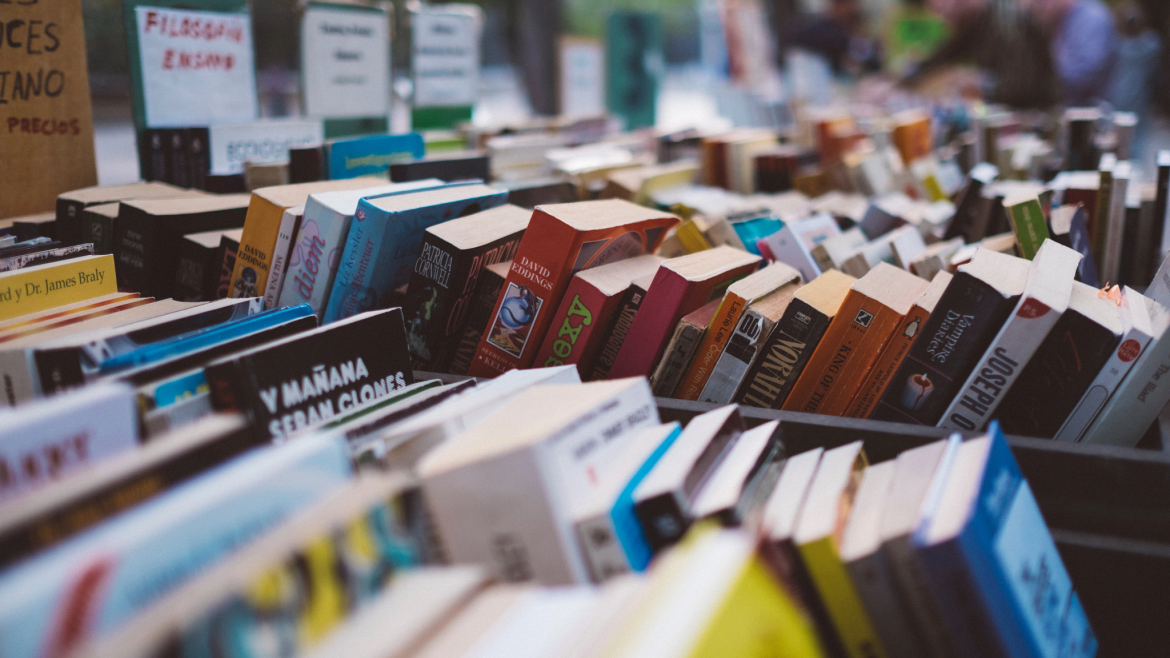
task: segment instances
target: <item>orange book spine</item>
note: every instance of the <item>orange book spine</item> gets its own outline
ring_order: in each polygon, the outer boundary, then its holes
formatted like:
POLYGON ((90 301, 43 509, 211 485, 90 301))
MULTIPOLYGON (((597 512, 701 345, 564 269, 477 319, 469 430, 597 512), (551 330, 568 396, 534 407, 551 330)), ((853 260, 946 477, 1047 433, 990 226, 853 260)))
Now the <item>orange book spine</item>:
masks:
POLYGON ((725 296, 709 326, 691 363, 675 391, 674 398, 686 400, 697 400, 738 321, 747 306, 747 300, 729 292, 725 296))
POLYGON ((929 312, 916 305, 911 310, 909 314, 903 317, 901 322, 874 364, 844 414, 845 417, 860 418, 867 418, 881 398, 891 379, 908 352, 923 324, 929 316, 929 312))

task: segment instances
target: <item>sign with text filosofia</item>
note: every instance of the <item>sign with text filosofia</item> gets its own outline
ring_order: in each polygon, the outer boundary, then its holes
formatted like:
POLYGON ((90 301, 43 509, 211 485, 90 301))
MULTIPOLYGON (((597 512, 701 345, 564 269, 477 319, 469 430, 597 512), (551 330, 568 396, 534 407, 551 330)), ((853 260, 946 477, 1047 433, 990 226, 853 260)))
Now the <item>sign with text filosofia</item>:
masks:
POLYGON ((412 13, 412 51, 415 107, 454 107, 474 105, 477 97, 480 64, 479 49, 482 20, 478 7, 458 5, 442 5, 416 8, 412 13))
POLYGON ((146 123, 148 127, 204 125, 222 121, 249 121, 257 117, 257 103, 250 16, 245 13, 197 11, 138 6, 135 10, 146 123))
POLYGON ((311 4, 305 11, 302 22, 302 73, 305 89, 305 111, 308 116, 323 118, 373 117, 388 114, 390 93, 390 50, 389 19, 385 10, 375 8, 341 5, 323 5, 311 4))

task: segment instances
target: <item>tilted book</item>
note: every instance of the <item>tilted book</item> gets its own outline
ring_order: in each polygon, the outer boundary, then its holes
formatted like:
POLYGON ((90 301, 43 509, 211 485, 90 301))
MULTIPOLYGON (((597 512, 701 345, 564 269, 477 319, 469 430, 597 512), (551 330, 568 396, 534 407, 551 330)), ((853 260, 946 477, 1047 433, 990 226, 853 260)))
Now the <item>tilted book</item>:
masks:
POLYGON ((794 223, 786 223, 782 229, 762 239, 774 256, 774 260, 785 263, 797 269, 805 281, 811 281, 822 273, 822 269, 812 254, 812 249, 818 244, 833 236, 840 234, 840 230, 834 218, 825 212, 794 223))
POLYGON ((512 260, 506 260, 485 267, 480 273, 466 315, 466 319, 460 333, 458 342, 453 352, 447 370, 451 374, 466 375, 470 367, 479 344, 491 319, 492 312, 512 265, 512 260))
POLYGON ((1022 195, 1006 198, 1003 204, 1008 213, 1014 234, 1022 257, 1028 260, 1032 260, 1038 252, 1045 240, 1049 237, 1046 220, 1038 198, 1030 195, 1022 195))
POLYGON ((654 275, 647 275, 631 282, 614 313, 610 324, 605 331, 606 339, 601 346, 587 380, 594 381, 608 379, 611 370, 616 361, 639 309, 653 280, 654 275))
POLYGON ((289 262, 294 237, 298 231, 303 219, 304 206, 297 206, 285 210, 274 249, 273 261, 268 280, 263 295, 265 309, 272 309, 276 307, 283 285, 289 262))
POLYGON ((657 397, 671 397, 676 389, 681 378, 694 356, 699 344, 723 301, 716 299, 680 319, 662 357, 650 378, 650 383, 657 397))

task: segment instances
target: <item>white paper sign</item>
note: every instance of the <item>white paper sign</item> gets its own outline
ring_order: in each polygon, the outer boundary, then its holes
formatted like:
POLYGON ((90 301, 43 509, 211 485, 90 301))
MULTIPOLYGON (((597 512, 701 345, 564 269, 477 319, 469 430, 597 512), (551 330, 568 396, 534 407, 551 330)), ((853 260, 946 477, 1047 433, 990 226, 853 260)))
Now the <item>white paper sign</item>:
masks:
POLYGON ((302 24, 302 71, 305 87, 306 115, 323 118, 366 117, 385 115, 389 113, 390 53, 390 37, 388 31, 388 17, 385 12, 360 11, 310 6, 305 12, 302 24))
POLYGON ((323 125, 320 120, 287 120, 283 121, 260 121, 244 123, 216 124, 209 127, 209 151, 212 174, 234 174, 244 172, 244 162, 266 163, 283 162, 289 160, 289 149, 320 144, 324 141, 323 125))
POLYGON ((147 123, 148 127, 203 126, 218 121, 244 121, 256 119, 257 104, 250 17, 246 14, 180 10, 140 6, 136 10, 140 58, 147 123))
POLYGON ((602 46, 598 41, 566 38, 560 44, 561 115, 570 116, 597 116, 605 114, 605 77, 604 54, 602 46))
POLYGON ((438 11, 424 9, 412 13, 414 92, 414 107, 445 107, 474 105, 478 96, 480 22, 475 14, 470 12, 438 11))

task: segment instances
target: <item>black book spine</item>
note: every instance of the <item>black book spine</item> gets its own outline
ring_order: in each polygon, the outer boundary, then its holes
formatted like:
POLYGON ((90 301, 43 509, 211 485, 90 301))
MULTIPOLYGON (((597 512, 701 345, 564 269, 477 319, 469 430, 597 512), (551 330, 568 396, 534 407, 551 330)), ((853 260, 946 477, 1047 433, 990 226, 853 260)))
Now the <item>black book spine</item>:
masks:
MULTIPOLYGON (((204 284, 206 277, 206 272, 209 267, 214 267, 213 262, 214 254, 218 251, 218 247, 208 248, 189 240, 183 240, 178 251, 178 260, 174 290, 174 298, 180 301, 209 301, 213 298, 207 296, 204 284)), ((218 276, 218 267, 215 272, 218 276)))
POLYGON ((56 238, 65 245, 71 245, 78 244, 84 241, 84 212, 85 204, 79 201, 67 200, 58 198, 56 204, 56 238))
POLYGON ((1070 310, 1065 312, 1026 365, 998 408, 996 416, 1005 432, 1010 434, 1052 439, 1120 343, 1120 337, 1077 312, 1070 310))
POLYGON ((780 409, 827 329, 830 318, 799 299, 794 299, 789 305, 780 321, 774 327, 758 358, 745 378, 736 401, 751 406, 769 409, 780 409))
POLYGON ((245 393, 248 388, 248 378, 245 365, 239 361, 230 359, 211 363, 204 368, 204 374, 208 385, 213 408, 218 411, 243 413, 248 417, 249 425, 255 425, 255 420, 245 404, 245 393))
POLYGON ((1143 208, 1127 206, 1124 211, 1123 238, 1121 255, 1130 255, 1120 259, 1118 270, 1118 280, 1112 283, 1119 285, 1138 286, 1147 284, 1148 280, 1139 282, 1136 277, 1144 251, 1139 245, 1140 227, 1143 223, 1142 218, 1143 208))
POLYGON ((443 360, 442 348, 447 336, 447 329, 462 283, 466 279, 472 254, 459 249, 430 233, 426 233, 412 273, 403 310, 406 322, 408 344, 414 364, 420 370, 441 372, 439 365, 443 360))
POLYGON ((655 554, 679 541, 690 525, 690 520, 683 507, 684 503, 679 500, 677 492, 672 491, 635 503, 635 512, 651 550, 655 554))
POLYGON ((186 141, 188 187, 201 190, 206 189, 206 177, 210 172, 209 129, 205 127, 195 127, 186 129, 185 141, 186 141))
POLYGON ((169 156, 168 150, 169 144, 163 129, 145 129, 140 135, 139 139, 140 159, 140 172, 143 179, 149 181, 166 181, 169 156))
POLYGON ((984 237, 986 222, 981 216, 983 182, 977 178, 968 177, 968 181, 957 206, 956 211, 944 236, 945 241, 961 236, 968 243, 976 242, 984 237))
POLYGON ((451 361, 447 369, 450 374, 466 375, 469 369, 478 345, 491 319, 492 313, 506 279, 486 269, 480 275, 461 334, 459 342, 452 354, 451 361))
POLYGON ((189 187, 189 165, 187 156, 186 129, 168 129, 165 134, 169 144, 168 153, 167 182, 183 188, 189 187))
POLYGON ((315 146, 289 149, 289 184, 318 181, 324 179, 323 166, 323 146, 315 146))
POLYGON ((454 296, 449 312, 445 312, 439 317, 443 323, 441 329, 442 336, 438 344, 437 352, 432 355, 432 367, 434 372, 447 372, 455 358, 455 354, 460 345, 460 340, 478 289, 479 278, 484 274, 487 266, 513 259, 523 234, 521 231, 484 246, 473 253, 463 253, 463 262, 457 277, 452 278, 452 289, 454 296))
POLYGON ((1015 306, 1019 296, 1005 298, 985 282, 961 271, 949 285, 920 332, 871 415, 872 419, 932 426, 936 424, 1015 306))
POLYGON ((71 388, 79 387, 85 385, 85 379, 81 364, 80 347, 68 347, 52 349, 35 349, 33 359, 37 369, 42 395, 47 396, 71 388))
POLYGON ((212 249, 205 267, 202 284, 203 298, 209 301, 216 300, 221 277, 221 272, 225 255, 225 248, 221 239, 221 244, 212 249))
POLYGON ((618 310, 614 315, 614 319, 606 330, 606 341, 599 351, 588 380, 595 381, 607 379, 616 359, 618 353, 627 336, 641 304, 645 297, 646 291, 636 286, 631 285, 627 291, 618 310))
POLYGON ((149 296, 147 276, 147 250, 149 245, 151 222, 142 212, 122 204, 115 224, 114 253, 117 264, 117 273, 119 281, 131 290, 139 292, 145 296, 149 296))
POLYGON ((222 253, 220 275, 214 299, 223 299, 229 296, 231 278, 234 270, 236 257, 239 246, 238 240, 232 239, 225 236, 221 240, 220 248, 222 253))
POLYGON ((112 484, 50 512, 6 529, 0 537, 0 568, 13 564, 21 559, 59 543, 119 513, 164 493, 178 484, 227 461, 253 447, 266 443, 266 439, 249 426, 228 433, 179 454, 145 472, 134 474, 124 480, 112 484))
POLYGON ((1145 285, 1149 283, 1160 266, 1163 255, 1161 247, 1163 242, 1164 226, 1168 207, 1170 207, 1170 164, 1160 164, 1158 167, 1155 202, 1148 240, 1140 245, 1144 253, 1140 257, 1142 261, 1140 270, 1137 274, 1136 282, 1141 285, 1145 285))

